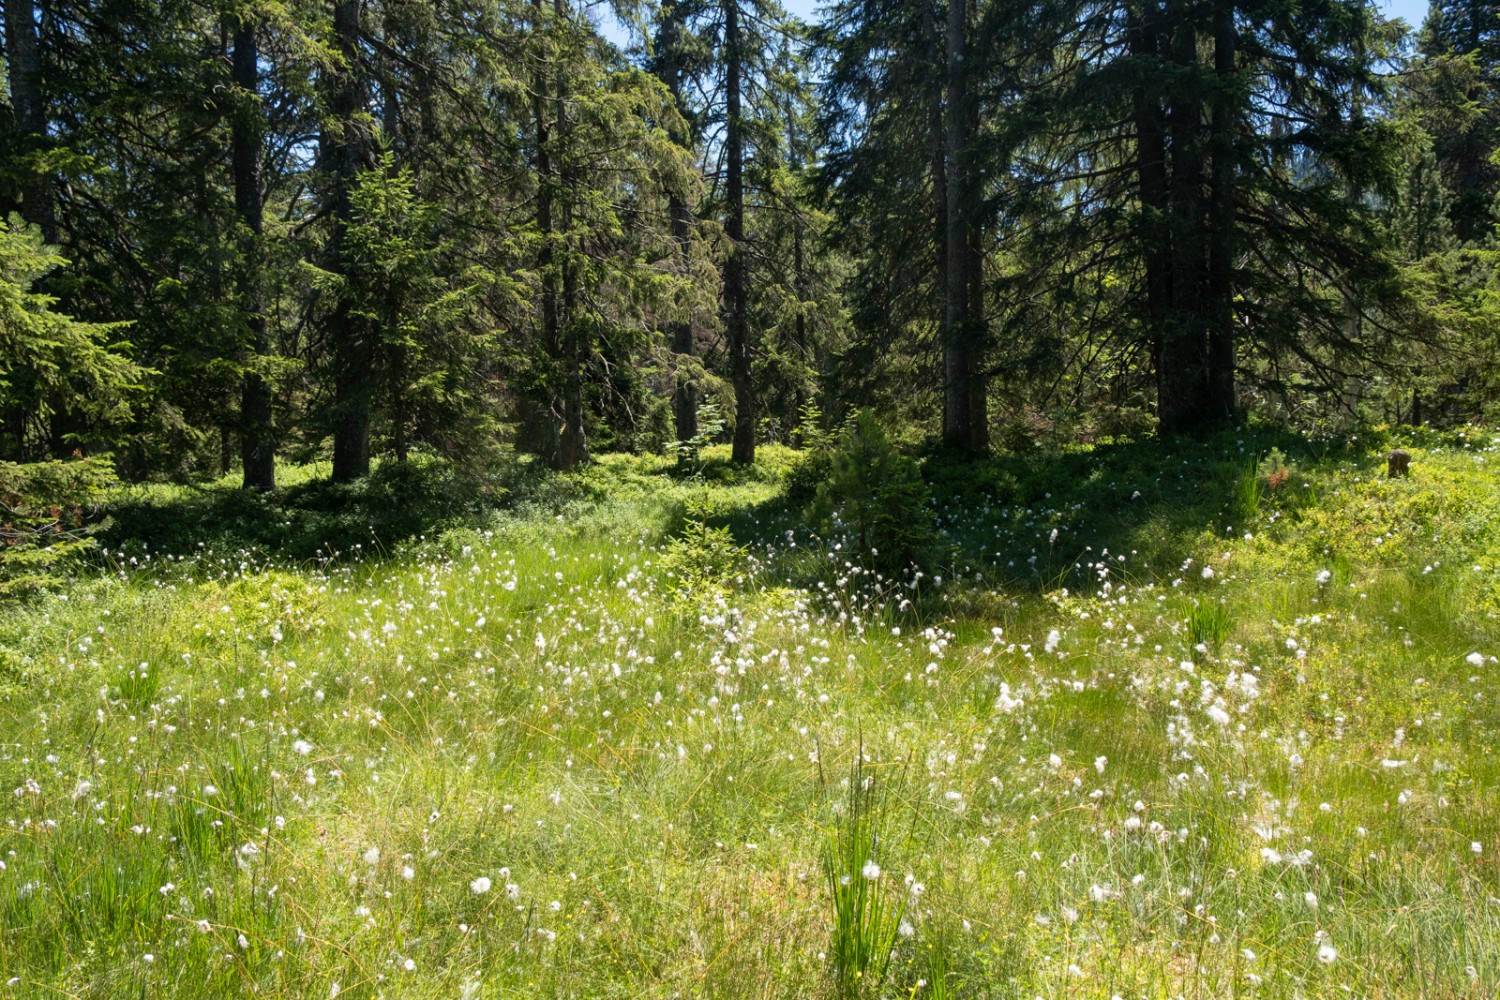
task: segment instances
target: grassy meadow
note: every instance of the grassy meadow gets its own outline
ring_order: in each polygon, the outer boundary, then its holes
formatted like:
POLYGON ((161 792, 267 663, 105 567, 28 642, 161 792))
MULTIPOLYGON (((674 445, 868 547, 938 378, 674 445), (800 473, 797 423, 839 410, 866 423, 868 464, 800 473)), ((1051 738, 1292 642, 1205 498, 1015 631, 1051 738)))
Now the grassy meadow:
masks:
POLYGON ((794 489, 797 454, 771 448, 754 472, 734 473, 716 448, 687 476, 665 459, 610 456, 573 478, 525 474, 487 496, 421 467, 342 494, 305 469, 273 500, 213 488, 138 488, 121 496, 99 560, 58 592, 0 610, 0 996, 37 997, 1427 997, 1496 997, 1500 981, 1500 435, 1474 430, 1315 441, 1253 430, 1196 443, 1117 442, 997 458, 977 469, 926 459, 936 533, 921 574, 880 568, 838 519, 808 519, 794 489), (1383 453, 1396 442, 1413 452, 1411 479, 1386 480, 1383 453))

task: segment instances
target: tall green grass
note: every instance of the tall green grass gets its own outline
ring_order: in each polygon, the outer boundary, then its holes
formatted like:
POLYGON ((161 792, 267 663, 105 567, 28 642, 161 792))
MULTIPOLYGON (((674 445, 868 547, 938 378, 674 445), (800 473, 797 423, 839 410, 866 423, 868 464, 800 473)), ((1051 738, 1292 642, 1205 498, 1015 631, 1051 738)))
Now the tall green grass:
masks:
MULTIPOLYGON (((230 536, 166 553, 127 543, 101 571, 0 617, 0 980, 13 996, 517 997, 1491 997, 1500 989, 1500 768, 1493 759, 1500 712, 1491 681, 1500 665, 1500 503, 1493 437, 1417 438, 1411 483, 1378 476, 1384 440, 1329 447, 1246 431, 1204 444, 1139 442, 1000 458, 964 475, 928 460, 938 552, 921 577, 866 567, 846 534, 812 534, 778 490, 797 456, 773 451, 775 469, 739 472, 708 447, 687 476, 669 459, 612 457, 571 480, 521 483, 500 503, 325 561, 230 536), (1238 507, 1234 470, 1276 445, 1319 499, 1238 507), (687 564, 706 582, 687 599, 671 574, 687 564), (715 512, 689 517, 706 488, 715 512)), ((147 503, 161 519, 186 500, 160 494, 147 503)))

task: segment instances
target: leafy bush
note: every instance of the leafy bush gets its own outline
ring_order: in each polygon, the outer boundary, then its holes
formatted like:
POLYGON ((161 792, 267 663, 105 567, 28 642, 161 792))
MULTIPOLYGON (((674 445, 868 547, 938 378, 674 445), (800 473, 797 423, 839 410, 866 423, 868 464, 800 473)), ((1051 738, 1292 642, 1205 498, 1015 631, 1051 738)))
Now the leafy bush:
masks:
POLYGON ((59 571, 70 561, 94 545, 93 535, 99 528, 107 491, 116 484, 113 466, 109 459, 76 457, 70 460, 23 464, 0 462, 0 598, 16 596, 59 583, 59 571))
POLYGON ((841 432, 828 456, 828 474, 817 489, 811 517, 852 533, 859 553, 871 557, 875 564, 893 568, 915 563, 934 540, 931 497, 915 462, 896 449, 871 412, 860 410, 841 432))

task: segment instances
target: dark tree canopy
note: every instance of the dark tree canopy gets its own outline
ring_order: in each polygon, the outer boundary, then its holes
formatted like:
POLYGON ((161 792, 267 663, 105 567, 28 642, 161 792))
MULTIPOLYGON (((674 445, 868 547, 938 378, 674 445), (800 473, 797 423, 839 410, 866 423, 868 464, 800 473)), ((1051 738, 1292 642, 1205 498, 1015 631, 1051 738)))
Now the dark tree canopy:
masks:
POLYGON ((1195 430, 1260 411, 1299 421, 1469 419, 1493 408, 1492 339, 1500 7, 1438 0, 1419 34, 1406 38, 1363 0, 838 0, 809 28, 769 0, 676 0, 596 9, 570 0, 5 0, 0 172, 11 308, 0 331, 0 459, 62 457, 81 447, 111 455, 123 476, 191 478, 237 471, 247 489, 274 490, 278 461, 327 460, 339 480, 425 452, 479 469, 511 449, 568 470, 609 449, 693 448, 719 434, 747 464, 760 442, 818 440, 858 406, 882 411, 908 441, 927 438, 969 455, 1066 435, 1195 430))

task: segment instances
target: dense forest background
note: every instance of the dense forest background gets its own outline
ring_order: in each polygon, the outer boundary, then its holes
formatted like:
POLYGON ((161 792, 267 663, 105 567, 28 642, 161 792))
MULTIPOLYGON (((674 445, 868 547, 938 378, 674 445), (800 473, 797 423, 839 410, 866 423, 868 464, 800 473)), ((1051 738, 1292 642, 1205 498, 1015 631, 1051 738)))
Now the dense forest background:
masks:
POLYGON ((242 470, 246 487, 273 489, 278 462, 329 461, 336 481, 367 475, 372 461, 438 454, 476 472, 512 449, 569 470, 596 453, 732 441, 735 461, 753 462, 757 443, 815 441, 863 407, 905 436, 972 451, 1215 425, 1257 412, 1307 428, 1364 421, 1454 423, 1494 416, 1497 400, 1496 146, 1500 144, 1500 3, 1439 0, 1417 33, 1359 0, 838 0, 812 28, 767 0, 682 0, 604 7, 552 0, 4 0, 5 102, 0 111, 0 380, 0 463, 106 456, 125 479, 194 479, 242 470))

